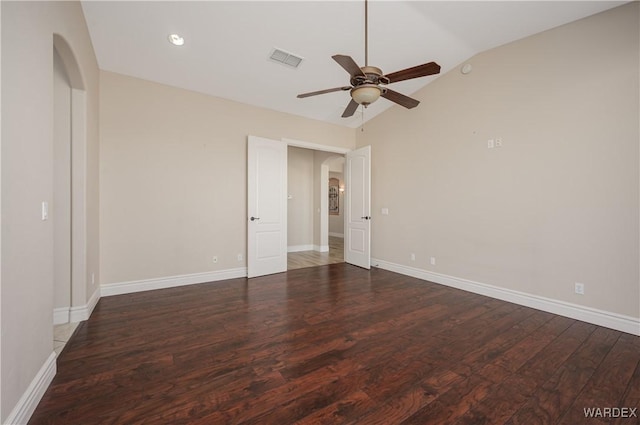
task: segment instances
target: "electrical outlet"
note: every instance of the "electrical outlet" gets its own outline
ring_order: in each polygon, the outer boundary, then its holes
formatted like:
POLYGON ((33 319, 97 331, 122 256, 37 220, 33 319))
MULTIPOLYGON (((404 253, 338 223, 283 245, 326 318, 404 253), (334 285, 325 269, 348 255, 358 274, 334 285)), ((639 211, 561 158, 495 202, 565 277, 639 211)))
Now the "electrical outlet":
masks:
POLYGON ((95 273, 91 273, 91 281, 92 285, 95 285, 95 273))
POLYGON ((415 253, 411 253, 410 256, 411 261, 415 261, 416 259, 415 253))
POLYGON ((218 258, 217 256, 213 256, 213 263, 217 263, 218 262, 218 258))
POLYGON ((575 286, 575 293, 580 295, 584 295, 584 289, 585 291, 584 284, 582 283, 577 283, 576 281, 575 286))
POLYGON ((434 257, 430 257, 430 264, 432 265, 436 265, 436 258, 434 257))
POLYGON ((243 261, 243 254, 239 253, 237 256, 237 261, 243 261))

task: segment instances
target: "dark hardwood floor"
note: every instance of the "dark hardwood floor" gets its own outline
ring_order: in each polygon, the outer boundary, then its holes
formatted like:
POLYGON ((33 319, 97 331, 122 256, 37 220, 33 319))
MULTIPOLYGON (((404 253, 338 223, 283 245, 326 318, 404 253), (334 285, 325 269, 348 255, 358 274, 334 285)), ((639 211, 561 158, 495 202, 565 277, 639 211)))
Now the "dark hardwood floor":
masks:
POLYGON ((638 417, 585 419, 584 408, 640 408, 640 338, 635 336, 381 270, 366 271, 343 263, 304 269, 249 280, 241 279, 102 298, 88 322, 82 322, 58 359, 58 373, 32 417, 30 424, 278 424, 530 424, 638 424, 638 417))

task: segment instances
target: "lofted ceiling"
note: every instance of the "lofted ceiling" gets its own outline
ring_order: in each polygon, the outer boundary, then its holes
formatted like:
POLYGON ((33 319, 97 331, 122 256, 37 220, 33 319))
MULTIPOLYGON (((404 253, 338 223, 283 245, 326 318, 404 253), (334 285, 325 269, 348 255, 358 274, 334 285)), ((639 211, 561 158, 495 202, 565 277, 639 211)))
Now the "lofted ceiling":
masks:
MULTIPOLYGON (((83 1, 82 5, 99 65, 101 69, 266 108, 354 128, 390 107, 400 107, 382 98, 367 108, 362 116, 361 107, 351 119, 339 117, 351 98, 346 90, 302 99, 295 98, 300 93, 347 85, 350 76, 330 57, 335 54, 351 55, 360 66, 364 66, 364 1, 83 1), (305 58, 297 70, 268 59, 275 47, 305 58), (170 33, 177 33, 185 37, 185 44, 178 48, 166 40, 170 33)), ((458 67, 473 55, 518 39, 621 5, 623 1, 380 1, 369 1, 369 65, 377 66, 387 73, 432 61, 441 65, 443 73, 458 67)), ((409 96, 438 77, 431 76, 392 84, 393 89, 409 96)))

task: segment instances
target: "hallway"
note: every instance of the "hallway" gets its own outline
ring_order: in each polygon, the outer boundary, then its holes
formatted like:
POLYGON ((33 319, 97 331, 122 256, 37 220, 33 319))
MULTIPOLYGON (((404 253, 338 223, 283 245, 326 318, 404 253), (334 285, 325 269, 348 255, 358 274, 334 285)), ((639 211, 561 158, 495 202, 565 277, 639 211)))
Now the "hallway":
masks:
POLYGON ((338 263, 344 262, 344 238, 329 236, 329 252, 305 251, 288 253, 288 270, 338 263))

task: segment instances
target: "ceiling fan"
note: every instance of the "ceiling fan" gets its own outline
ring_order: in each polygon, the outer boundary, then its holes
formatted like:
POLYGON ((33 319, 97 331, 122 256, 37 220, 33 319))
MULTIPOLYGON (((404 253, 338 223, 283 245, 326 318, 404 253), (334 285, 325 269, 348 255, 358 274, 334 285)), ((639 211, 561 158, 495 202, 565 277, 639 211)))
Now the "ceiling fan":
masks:
POLYGON ((365 0, 365 66, 360 68, 350 56, 336 54, 331 57, 350 74, 350 85, 300 94, 296 98, 303 98, 333 92, 350 90, 351 100, 344 111, 342 117, 351 117, 360 105, 366 107, 377 100, 380 96, 409 109, 416 107, 419 101, 385 87, 380 86, 397 82, 440 73, 440 67, 436 62, 431 62, 384 75, 380 68, 368 65, 368 2, 365 0))

